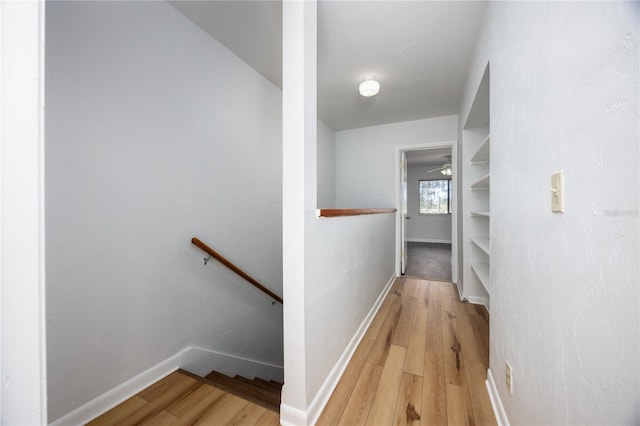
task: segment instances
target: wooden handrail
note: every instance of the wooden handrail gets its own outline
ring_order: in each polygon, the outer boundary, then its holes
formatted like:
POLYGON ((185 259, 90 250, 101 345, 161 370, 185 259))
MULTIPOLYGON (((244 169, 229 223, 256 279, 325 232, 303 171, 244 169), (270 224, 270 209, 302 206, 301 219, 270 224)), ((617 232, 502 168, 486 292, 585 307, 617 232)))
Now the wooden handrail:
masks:
POLYGON ((328 217, 349 216, 362 215, 375 214, 394 213, 398 210, 394 208, 361 208, 359 209, 318 209, 317 213, 318 217, 328 217))
POLYGON ((283 304, 283 299, 279 296, 260 283, 230 261, 214 250, 194 236, 190 242, 217 260, 225 266, 243 278, 257 288, 278 302, 283 304))

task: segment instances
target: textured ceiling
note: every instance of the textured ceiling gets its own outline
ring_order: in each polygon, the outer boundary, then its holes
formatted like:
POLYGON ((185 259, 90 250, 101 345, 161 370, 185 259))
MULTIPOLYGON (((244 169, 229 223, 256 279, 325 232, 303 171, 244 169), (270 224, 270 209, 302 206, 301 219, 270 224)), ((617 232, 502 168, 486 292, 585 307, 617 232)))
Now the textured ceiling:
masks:
MULTIPOLYGON (((340 130, 458 113, 470 62, 487 3, 478 1, 318 1, 318 117, 336 130, 340 130), (357 89, 359 83, 370 75, 381 82, 380 94, 372 98, 364 98, 359 95, 357 89)), ((282 32, 281 1, 169 1, 173 6, 279 87, 281 87, 282 61, 282 32)))

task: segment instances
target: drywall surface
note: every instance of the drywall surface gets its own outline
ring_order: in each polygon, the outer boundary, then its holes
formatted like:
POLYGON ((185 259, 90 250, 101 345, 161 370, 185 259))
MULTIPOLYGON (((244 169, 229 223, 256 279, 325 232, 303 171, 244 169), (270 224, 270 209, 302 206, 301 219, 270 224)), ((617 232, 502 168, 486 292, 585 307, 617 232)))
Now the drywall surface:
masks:
POLYGON ((282 293, 281 234, 281 91, 164 2, 52 2, 47 4, 46 41, 46 220, 48 385, 49 417, 52 421, 164 360, 190 345, 282 366, 282 308, 216 262, 203 266, 203 253, 189 242, 196 235, 277 293, 282 293))
POLYGON ((335 138, 333 129, 320 120, 318 120, 317 127, 317 206, 320 208, 335 208, 335 138))
POLYGON ((316 3, 312 1, 299 2, 284 2, 283 9, 284 78, 283 83, 283 162, 288 165, 283 171, 283 251, 285 304, 284 310, 285 371, 281 417, 282 424, 313 424, 325 400, 330 394, 332 383, 326 383, 327 379, 394 272, 394 256, 395 214, 326 218, 316 218, 318 180, 316 170, 319 152, 316 112, 315 69, 316 47, 316 3))
POLYGON ((336 181, 336 206, 341 208, 392 207, 396 205, 396 190, 395 179, 397 166, 395 162, 395 147, 415 146, 432 142, 448 142, 457 140, 458 116, 454 115, 444 117, 389 124, 336 132, 335 139, 336 161, 335 165, 336 181))
POLYGON ((461 115, 462 124, 488 59, 491 67, 491 317, 490 364, 504 408, 511 424, 637 424, 640 420, 639 361, 639 199, 638 98, 640 5, 636 2, 562 3, 529 3, 491 2, 484 37, 477 50, 461 115), (551 213, 549 184, 551 173, 563 169, 565 174, 565 213, 551 213), (513 367, 513 395, 505 389, 505 360, 513 367))
POLYGON ((435 215, 419 214, 420 203, 419 198, 419 180, 432 180, 445 179, 439 171, 430 173, 425 173, 434 167, 411 166, 407 168, 407 214, 411 218, 407 220, 407 239, 410 241, 415 241, 445 243, 451 243, 452 239, 452 221, 451 214, 435 215))

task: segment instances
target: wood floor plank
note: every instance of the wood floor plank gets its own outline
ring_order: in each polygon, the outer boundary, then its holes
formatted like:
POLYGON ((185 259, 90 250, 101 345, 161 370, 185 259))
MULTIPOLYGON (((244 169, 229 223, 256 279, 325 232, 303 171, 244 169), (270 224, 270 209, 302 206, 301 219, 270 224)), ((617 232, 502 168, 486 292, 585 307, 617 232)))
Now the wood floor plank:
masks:
POLYGON ((419 297, 418 300, 413 322, 411 329, 407 351, 406 361, 404 371, 416 375, 422 376, 424 364, 425 344, 427 331, 428 311, 424 306, 421 299, 419 297))
POLYGON ((423 380, 422 401, 422 415, 421 424, 426 426, 447 425, 447 410, 446 389, 444 373, 444 361, 442 353, 433 353, 427 352, 425 355, 425 360, 423 380))
MULTIPOLYGON (((145 421, 153 417, 169 405, 183 397, 183 396, 192 392, 200 386, 200 382, 193 378, 179 373, 179 379, 173 380, 171 386, 164 384, 161 391, 153 391, 153 396, 149 402, 145 405, 117 423, 119 425, 136 425, 145 421)), ((139 395, 145 394, 143 390, 139 395)))
POLYGON ((420 292, 421 280, 413 278, 405 278, 405 282, 408 288, 407 289, 407 293, 406 293, 408 297, 413 297, 418 298, 420 292))
POLYGON ((144 422, 140 423, 140 426, 168 426, 173 424, 177 420, 176 416, 164 410, 163 410, 151 418, 144 422))
POLYGON ((452 301, 453 302, 451 295, 449 284, 445 283, 439 283, 440 284, 438 287, 441 306, 442 311, 447 310, 453 311, 452 301))
POLYGON ((485 383, 486 377, 486 370, 483 363, 474 361, 466 360, 465 367, 467 378, 470 401, 473 412, 475 423, 482 425, 498 425, 491 405, 485 383))
POLYGON ((394 285, 392 289, 392 294, 394 294, 401 298, 402 298, 407 295, 406 294, 407 290, 405 283, 406 279, 405 277, 399 277, 394 285))
POLYGON ((429 281, 417 280, 420 282, 418 283, 419 291, 417 296, 417 302, 416 309, 423 308, 428 310, 429 304, 429 293, 431 285, 429 281))
POLYGON ((369 335, 373 340, 375 340, 387 316, 392 305, 400 303, 399 296, 389 293, 382 304, 378 312, 372 321, 365 335, 369 335))
POLYGON ((466 360, 472 360, 482 362, 483 357, 476 339, 466 308, 467 303, 457 302, 453 302, 453 310, 456 318, 455 320, 459 338, 462 349, 462 353, 466 360))
POLYGON ((266 413, 265 413, 256 421, 255 426, 280 426, 280 418, 279 414, 274 412, 268 409, 266 413))
MULTIPOLYGON (((376 390, 379 384, 383 369, 383 367, 371 363, 367 363, 364 368, 352 393, 342 415, 339 420, 338 425, 349 426, 357 426, 364 425, 371 407, 376 390)), ((334 425, 337 423, 332 423, 325 423, 334 425)))
POLYGON ((473 330, 480 353, 481 353, 482 361, 485 367, 485 370, 489 368, 489 326, 488 313, 485 307, 481 305, 469 304, 464 305, 467 311, 471 326, 473 330))
POLYGON ((421 424, 422 398, 422 377, 408 373, 404 373, 403 375, 395 410, 394 425, 412 425, 416 426, 421 424))
POLYGON ((406 348, 396 345, 391 345, 387 359, 384 366, 378 387, 377 387, 372 406, 367 418, 366 425, 388 425, 393 421, 395 408, 403 372, 404 365, 406 354, 406 348))
POLYGON ((447 384, 446 388, 447 406, 447 412, 448 424, 454 426, 474 425, 477 423, 474 420, 469 400, 469 395, 466 388, 454 385, 447 384))
POLYGON ((427 319, 427 328, 425 340, 425 350, 429 352, 443 354, 443 339, 442 316, 439 296, 436 300, 430 298, 427 319))
POLYGON ((323 411, 317 423, 318 426, 337 424, 348 402, 354 388, 361 374, 367 360, 371 358, 371 351, 374 343, 370 336, 365 335, 350 361, 323 411))
POLYGON ((228 424, 230 425, 247 426, 251 426, 255 425, 257 421, 261 418, 264 413, 269 410, 263 407, 250 403, 241 410, 228 424))
POLYGON ((169 406, 166 410, 177 417, 176 425, 191 425, 198 421, 217 400, 223 396, 225 392, 213 386, 203 384, 193 392, 176 401, 169 406))
POLYGON ((188 376, 186 376, 179 371, 175 371, 164 378, 140 392, 138 395, 139 396, 149 402, 151 402, 165 394, 169 390, 170 390, 175 386, 180 386, 184 383, 195 384, 198 380, 188 376))
POLYGON ((445 378, 448 384, 451 384, 466 387, 466 378, 464 370, 464 358, 462 352, 462 348, 459 337, 456 324, 455 315, 453 310, 442 310, 442 322, 443 344, 445 374, 445 378))
POLYGON ((400 317, 393 333, 391 343, 394 345, 402 346, 406 348, 408 345, 409 338, 415 312, 417 301, 416 297, 407 296, 406 299, 402 303, 402 308, 400 317))
POLYGON ((399 321, 402 310, 400 299, 397 299, 392 305, 371 349, 370 360, 376 364, 382 366, 385 364, 391 344, 394 331, 399 321))
POLYGON ((198 421, 191 424, 200 425, 223 425, 227 424, 241 412, 249 403, 249 402, 233 395, 226 393, 217 400, 198 421))
POLYGON ((93 420, 86 425, 93 426, 102 426, 113 425, 130 415, 148 403, 146 400, 136 395, 132 397, 93 420))

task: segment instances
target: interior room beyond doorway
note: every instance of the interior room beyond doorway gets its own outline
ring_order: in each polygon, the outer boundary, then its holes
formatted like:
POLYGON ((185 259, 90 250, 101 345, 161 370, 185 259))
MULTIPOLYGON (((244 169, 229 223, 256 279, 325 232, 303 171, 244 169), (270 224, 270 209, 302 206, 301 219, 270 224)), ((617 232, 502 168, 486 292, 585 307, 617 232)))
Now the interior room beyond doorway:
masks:
POLYGON ((454 202, 453 197, 455 193, 453 186, 452 153, 451 147, 407 151, 407 213, 405 219, 407 246, 407 261, 406 276, 435 280, 451 281, 452 277, 451 247, 452 237, 452 211, 454 202))

